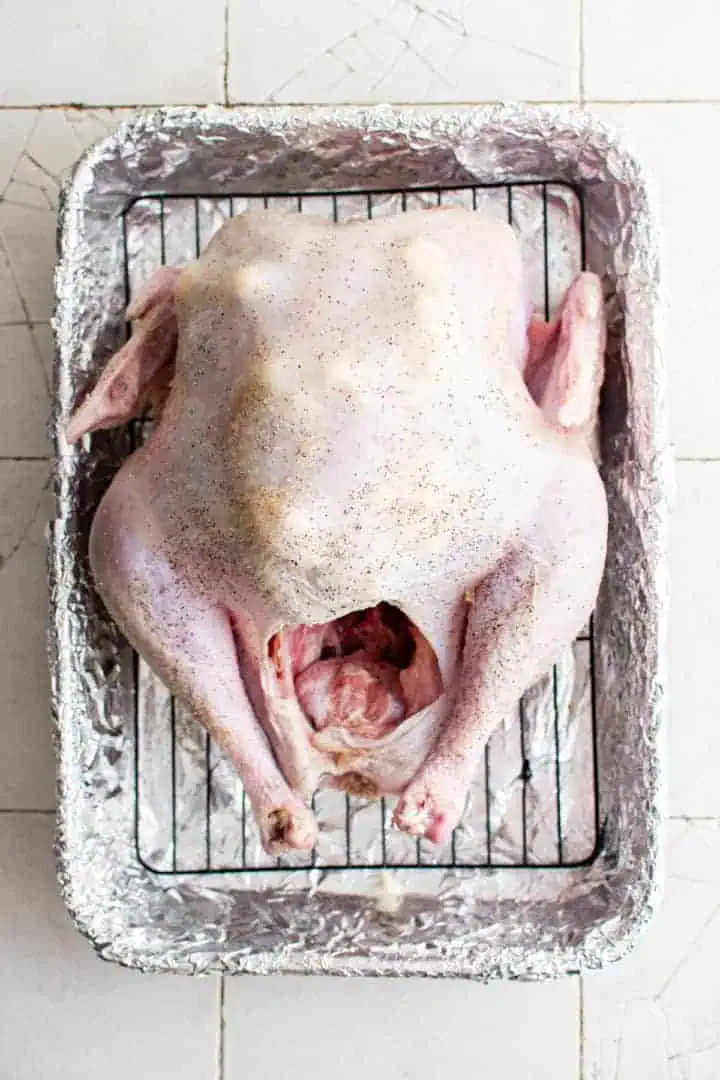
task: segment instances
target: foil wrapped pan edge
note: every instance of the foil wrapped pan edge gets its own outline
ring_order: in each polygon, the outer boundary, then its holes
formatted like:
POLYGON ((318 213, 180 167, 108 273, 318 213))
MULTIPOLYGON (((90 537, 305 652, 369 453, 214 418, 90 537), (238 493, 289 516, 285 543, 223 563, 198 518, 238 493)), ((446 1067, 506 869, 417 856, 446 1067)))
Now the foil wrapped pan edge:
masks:
POLYGON ((666 430, 657 231, 646 178, 636 160, 605 125, 576 110, 509 105, 483 108, 175 108, 141 113, 84 155, 64 193, 60 223, 54 328, 57 348, 54 408, 56 518, 50 526, 49 569, 51 601, 49 644, 58 771, 58 869, 65 902, 77 926, 105 958, 148 971, 292 973, 547 978, 600 966, 627 953, 652 914, 658 895, 662 777, 660 744, 665 698, 668 499, 671 475, 666 430), (603 276, 609 321, 608 372, 603 401, 601 452, 612 517, 608 564, 596 615, 601 843, 586 867, 569 870, 422 871, 424 881, 402 874, 403 903, 396 911, 377 901, 383 887, 346 875, 342 885, 320 873, 301 894, 282 883, 259 889, 241 875, 159 877, 139 864, 132 837, 132 665, 128 648, 109 622, 88 581, 86 555, 91 511, 128 448, 125 433, 110 435, 101 446, 67 447, 61 429, 79 393, 122 337, 124 305, 118 220, 127 200, 155 190, 195 194, 200 183, 213 192, 403 186, 524 179, 563 179, 584 191, 588 266, 603 276))

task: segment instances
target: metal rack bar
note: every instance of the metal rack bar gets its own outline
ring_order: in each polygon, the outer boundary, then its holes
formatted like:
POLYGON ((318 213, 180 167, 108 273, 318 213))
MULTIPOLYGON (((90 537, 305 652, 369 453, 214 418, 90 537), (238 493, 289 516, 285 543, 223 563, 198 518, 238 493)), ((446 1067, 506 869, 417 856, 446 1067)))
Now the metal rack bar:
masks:
MULTIPOLYGON (((362 197, 367 218, 371 221, 377 209, 376 198, 398 196, 400 212, 408 211, 409 195, 426 195, 438 206, 446 205, 453 193, 467 192, 473 209, 479 209, 481 192, 505 191, 505 213, 508 223, 515 224, 514 190, 528 188, 540 189, 542 200, 542 227, 545 318, 549 317, 551 300, 549 255, 552 233, 549 206, 551 194, 555 187, 570 188, 565 182, 528 180, 514 183, 452 184, 442 188, 416 187, 410 189, 352 190, 327 192, 203 193, 192 196, 170 193, 150 193, 129 201, 122 218, 125 292, 129 301, 131 293, 129 234, 130 219, 137 205, 157 215, 160 263, 167 262, 167 201, 183 199, 191 206, 193 238, 191 248, 198 257, 206 239, 201 234, 203 203, 226 208, 222 213, 233 217, 238 197, 269 209, 274 199, 291 200, 297 212, 303 212, 311 199, 330 199, 332 221, 340 221, 340 199, 362 197)), ((414 861, 388 863, 390 855, 388 799, 380 800, 380 864, 352 860, 354 814, 359 801, 346 795, 344 814, 344 858, 327 858, 321 862, 315 847, 310 862, 324 872, 348 869, 378 869, 378 865, 397 865, 406 868, 461 867, 465 869, 489 867, 500 863, 495 848, 493 789, 493 744, 485 747, 483 764, 485 820, 484 858, 478 852, 470 862, 460 854, 459 831, 453 834, 448 850, 442 860, 428 858, 420 841, 412 843, 414 861)), ((521 805, 522 811, 521 857, 512 863, 502 862, 503 869, 527 867, 545 869, 586 865, 593 856, 573 862, 568 858, 563 833, 562 778, 559 723, 558 676, 554 668, 551 681, 554 727, 554 753, 556 861, 532 861, 529 828, 529 786, 533 780, 533 761, 527 739, 527 719, 524 701, 519 704, 521 805)), ((204 859, 199 866, 183 869, 182 873, 215 873, 292 870, 284 860, 256 866, 249 864, 248 807, 244 793, 238 815, 239 863, 231 865, 214 865, 213 855, 215 798, 211 741, 206 734, 202 750, 206 778, 204 819, 204 859)), ((594 820, 593 853, 601 841, 598 770, 594 623, 591 619, 589 631, 577 639, 588 644, 589 654, 594 820)), ((170 711, 172 750, 170 765, 171 826, 170 871, 149 865, 157 873, 177 873, 178 823, 178 759, 177 754, 178 716, 174 701, 170 711)), ((140 727, 139 700, 136 692, 134 761, 136 793, 140 784, 143 765, 139 734, 140 727)), ((581 193, 571 188, 580 214, 580 266, 585 267, 584 211, 581 193)), ((140 799, 136 798, 134 825, 139 860, 148 866, 140 851, 140 799)), ((130 434, 135 447, 142 435, 138 424, 130 434)), ((139 664, 135 656, 133 669, 136 687, 139 683, 139 664)))

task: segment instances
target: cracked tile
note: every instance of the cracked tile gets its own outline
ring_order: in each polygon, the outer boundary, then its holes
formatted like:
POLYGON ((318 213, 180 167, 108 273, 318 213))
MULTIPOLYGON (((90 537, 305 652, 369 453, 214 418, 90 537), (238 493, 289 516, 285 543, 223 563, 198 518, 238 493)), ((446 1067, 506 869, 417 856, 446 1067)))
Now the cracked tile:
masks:
POLYGON ((51 514, 51 498, 48 488, 49 462, 0 462, 0 609, 4 614, 0 624, 0 808, 49 809, 54 806, 54 765, 51 738, 48 665, 46 651, 47 592, 45 525, 51 514))
POLYGON ((87 147, 93 142, 110 134, 117 126, 120 120, 132 114, 133 110, 120 108, 97 108, 93 109, 75 109, 65 110, 63 114, 67 123, 75 131, 75 136, 82 147, 87 147))
POLYGON ((593 1080, 714 1080, 720 1073, 720 974, 716 960, 720 947, 720 821, 670 822, 667 839, 667 876, 664 899, 658 917, 632 956, 609 970, 584 978, 584 1050, 585 1074, 593 1080))
POLYGON ((184 5, 179 19, 177 5, 165 0, 149 4, 136 0, 127 0, 121 5, 99 5, 91 0, 75 0, 71 9, 62 4, 45 4, 40 11, 36 4, 15 5, 12 19, 7 19, 0 40, 0 69, 3 73, 0 104, 21 105, 79 103, 86 104, 166 104, 214 102, 222 99, 222 75, 224 32, 224 6, 222 0, 206 0, 204 4, 184 5))
POLYGON ((0 115, 0 197, 4 194, 5 189, 12 175, 17 161, 37 119, 38 114, 32 111, 24 110, 4 110, 0 115))
POLYGON ((151 1077, 155 1080, 207 1080, 215 1074, 218 980, 141 974, 99 960, 72 926, 63 907, 55 877, 52 818, 3 814, 0 818, 0 946, 3 960, 0 984, 4 1018, 0 1028, 0 1055, 3 1076, 15 1080, 44 1080, 51 1077, 79 1080, 102 1076, 104 1080, 123 1080, 129 1076, 151 1077))
POLYGON ((25 151, 13 175, 17 179, 29 179, 57 189, 58 183, 66 177, 81 154, 95 142, 109 134, 129 112, 128 110, 69 110, 39 110, 37 122, 25 147, 25 151))
POLYGON ((36 350, 41 363, 49 399, 52 392, 53 383, 54 351, 54 340, 50 323, 38 323, 33 326, 33 333, 36 350))
POLYGON ((30 319, 48 321, 52 315, 53 305, 53 287, 52 278, 56 249, 56 214, 54 210, 24 203, 5 201, 0 204, 0 235, 5 246, 14 280, 26 307, 30 319))
POLYGON ((720 282, 720 247, 707 239, 720 232, 720 206, 714 196, 720 182, 720 155, 713 134, 720 123, 720 104, 590 106, 592 111, 621 131, 642 162, 655 192, 658 224, 662 231, 662 275, 668 302, 664 353, 668 370, 671 437, 679 456, 696 457, 720 456, 720 428, 717 422, 716 373, 713 352, 716 334, 715 315, 719 298, 713 299, 720 282))
POLYGON ((0 298, 0 322, 14 320, 17 316, 17 299, 19 295, 22 319, 23 305, 30 320, 46 321, 50 319, 54 302, 52 276, 56 255, 56 226, 59 189, 83 151, 112 130, 128 112, 120 110, 38 110, 25 113, 26 125, 18 127, 14 111, 0 111, 0 143, 5 180, 4 197, 0 202, 0 287, 8 281, 7 299, 0 298), (15 159, 5 158, 4 142, 8 135, 15 159))
POLYGON ((14 203, 37 206, 44 209, 57 210, 58 206, 58 183, 56 177, 40 166, 27 149, 18 160, 12 179, 6 190, 6 199, 14 203))
POLYGON ((5 201, 15 205, 53 210, 57 210, 57 204, 52 195, 48 192, 47 187, 21 181, 13 180, 8 185, 5 195, 5 201))
POLYGON ((0 325, 7 322, 15 322, 24 320, 25 315, 17 288, 11 270, 8 258, 4 249, 0 243, 0 325))
POLYGON ((48 383, 37 340, 28 326, 0 326, 0 452, 0 456, 47 456, 50 452, 50 444, 47 435, 47 423, 49 408, 48 383))
POLYGON ((552 0, 542 5, 528 5, 519 0, 492 0, 479 6, 468 0, 446 0, 441 5, 427 0, 394 0, 382 5, 361 4, 358 0, 340 0, 331 6, 315 0, 303 5, 301 17, 295 4, 277 3, 255 10, 250 21, 243 0, 230 0, 229 88, 231 101, 254 102, 264 101, 291 102, 485 101, 523 98, 533 100, 576 100, 579 87, 577 33, 580 0, 552 0), (271 54, 273 64, 263 62, 271 54))
POLYGON ((226 983, 226 1076, 246 1076, 263 1080, 285 1080, 291 1073, 316 1080, 362 1080, 373 1075, 384 1080, 440 1080, 467 1075, 487 1078, 526 1077, 536 1080, 578 1080, 577 980, 571 978, 548 984, 497 983, 487 986, 469 982, 414 979, 345 979, 339 989, 334 979, 313 979, 310 991, 305 977, 279 976, 260 980, 232 979, 226 983))

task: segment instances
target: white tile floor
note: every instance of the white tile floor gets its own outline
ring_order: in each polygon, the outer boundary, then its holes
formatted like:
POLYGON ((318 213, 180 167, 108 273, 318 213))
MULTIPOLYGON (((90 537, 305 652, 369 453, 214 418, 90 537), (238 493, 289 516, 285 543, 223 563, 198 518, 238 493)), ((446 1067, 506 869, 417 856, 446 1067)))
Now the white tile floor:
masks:
POLYGON ((277 0, 265 6, 232 0, 194 4, 30 1, 4 7, 0 59, 0 742, 0 1080, 88 1080, 92 1077, 260 1078, 361 1076, 442 1080, 464 1073, 494 1080, 716 1080, 720 1074, 720 790, 716 777, 720 735, 715 713, 720 687, 715 649, 720 643, 720 571, 715 553, 720 461, 715 343, 718 281, 720 69, 716 62, 720 9, 710 0, 675 5, 615 0, 555 0, 533 5, 514 0, 419 2, 412 0, 277 0), (584 101, 627 131, 655 177, 666 236, 665 274, 670 296, 667 345, 673 438, 680 461, 672 546, 673 606, 671 642, 670 823, 667 847, 667 885, 661 914, 634 957, 606 973, 553 985, 472 985, 382 981, 228 980, 222 997, 218 980, 143 977, 100 963, 68 923, 54 885, 51 854, 53 780, 44 638, 45 606, 43 523, 48 514, 46 417, 49 395, 51 284, 58 180, 85 146, 117 122, 102 106, 211 101, 478 101, 502 98, 554 101, 584 101), (97 107, 90 110, 41 108, 75 102, 97 107))

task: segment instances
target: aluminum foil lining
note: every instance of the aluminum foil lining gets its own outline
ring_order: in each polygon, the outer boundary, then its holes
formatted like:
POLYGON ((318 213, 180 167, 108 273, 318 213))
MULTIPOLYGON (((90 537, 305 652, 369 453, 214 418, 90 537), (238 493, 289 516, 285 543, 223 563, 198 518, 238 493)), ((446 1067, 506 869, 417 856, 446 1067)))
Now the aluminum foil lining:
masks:
POLYGON ((668 464, 658 323, 657 251, 645 180, 636 162, 603 125, 576 111, 507 106, 482 109, 170 109, 141 114, 84 155, 64 193, 56 280, 55 519, 50 529, 51 656, 58 763, 58 849, 61 886, 71 916, 103 956, 145 970, 544 977, 601 965, 626 953, 652 911, 658 878, 659 776, 658 736, 663 704, 668 464), (225 217, 271 201, 296 211, 355 216, 399 211, 401 201, 486 199, 488 212, 506 213, 507 187, 472 194, 476 184, 512 184, 512 218, 522 240, 537 305, 551 310, 583 260, 603 278, 609 322, 609 342, 599 439, 611 518, 608 561, 592 634, 567 649, 553 674, 536 687, 490 747, 495 769, 491 795, 482 777, 451 852, 422 847, 386 830, 377 803, 349 805, 333 793, 320 797, 321 840, 314 858, 272 863, 259 849, 237 780, 194 722, 134 656, 107 616, 88 579, 87 539, 94 508, 131 445, 129 432, 103 433, 69 449, 60 434, 74 402, 123 339, 126 299, 159 262, 191 259, 225 217), (520 813, 516 744, 520 731, 536 768, 520 813))
MULTIPOLYGON (((574 866, 592 856, 598 840, 596 781, 593 645, 588 627, 492 739, 475 779, 460 829, 441 850, 389 828, 390 800, 374 801, 321 790, 313 800, 321 832, 314 852, 275 860, 266 855, 237 775, 194 720, 141 661, 137 672, 136 835, 138 855, 145 867, 163 873, 293 869, 282 878, 282 888, 318 887, 317 875, 300 874, 300 867, 321 872, 324 888, 339 885, 325 873, 343 868, 474 868, 490 865, 574 866)), ((553 311, 583 264, 582 203, 578 193, 564 184, 515 183, 487 188, 472 186, 333 194, 181 196, 154 193, 135 200, 125 211, 123 234, 128 286, 131 299, 161 263, 186 264, 230 215, 275 210, 341 221, 375 219, 421 207, 458 205, 501 221, 511 221, 521 244, 532 298, 537 311, 553 311)))

